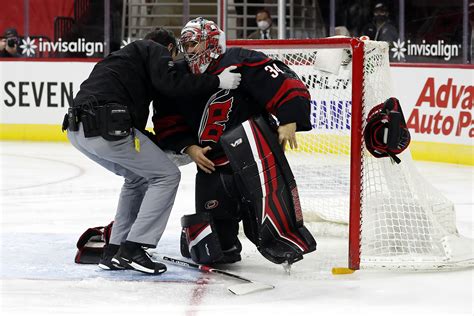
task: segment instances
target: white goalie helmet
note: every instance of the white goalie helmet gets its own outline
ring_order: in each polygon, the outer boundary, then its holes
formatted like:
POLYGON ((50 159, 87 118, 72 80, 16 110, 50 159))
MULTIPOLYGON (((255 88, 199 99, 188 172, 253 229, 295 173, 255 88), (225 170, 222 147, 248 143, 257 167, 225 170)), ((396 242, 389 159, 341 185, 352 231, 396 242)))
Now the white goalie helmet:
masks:
POLYGON ((211 62, 225 52, 226 48, 225 41, 225 33, 219 28, 215 22, 199 17, 188 22, 182 30, 179 42, 180 48, 183 52, 186 60, 191 70, 195 74, 199 74, 204 73, 211 62), (189 52, 190 48, 196 48, 197 51, 189 52))

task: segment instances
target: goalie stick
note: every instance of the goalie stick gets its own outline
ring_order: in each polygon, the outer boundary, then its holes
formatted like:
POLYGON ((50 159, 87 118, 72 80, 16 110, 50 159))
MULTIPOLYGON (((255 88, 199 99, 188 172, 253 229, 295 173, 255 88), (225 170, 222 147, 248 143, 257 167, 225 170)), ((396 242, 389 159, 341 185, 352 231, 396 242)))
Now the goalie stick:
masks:
POLYGON ((272 289, 274 288, 274 286, 257 282, 223 270, 213 268, 205 265, 201 265, 181 260, 163 256, 162 259, 168 262, 185 267, 197 269, 204 272, 213 273, 223 275, 246 282, 246 283, 235 285, 229 286, 228 289, 230 292, 236 295, 243 295, 263 290, 272 289))

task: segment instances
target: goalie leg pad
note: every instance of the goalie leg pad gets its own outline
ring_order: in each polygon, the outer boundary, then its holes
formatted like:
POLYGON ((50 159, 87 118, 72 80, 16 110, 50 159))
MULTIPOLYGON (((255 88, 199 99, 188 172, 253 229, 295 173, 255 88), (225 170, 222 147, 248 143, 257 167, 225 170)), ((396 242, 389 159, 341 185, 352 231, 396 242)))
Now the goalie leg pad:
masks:
POLYGON ((239 223, 241 215, 241 204, 239 199, 240 195, 236 186, 233 173, 230 166, 224 167, 217 167, 215 172, 209 174, 199 171, 196 177, 196 209, 197 213, 206 212, 211 216, 213 221, 215 230, 219 238, 223 250, 232 248, 239 243, 238 239, 239 223))
POLYGON ((208 174, 200 170, 198 172, 196 176, 195 191, 195 208, 197 212, 209 212, 214 220, 226 220, 235 219, 237 222, 240 218, 240 208, 239 193, 235 183, 232 170, 228 167, 217 167, 215 172, 208 174))
POLYGON ((251 226, 245 230, 257 235, 248 238, 256 242, 257 248, 268 260, 277 263, 287 262, 291 263, 300 260, 303 254, 316 250, 316 242, 304 225, 296 183, 287 160, 278 142, 277 137, 262 117, 251 119, 228 131, 222 136, 220 141, 235 174, 242 194, 248 202, 249 216, 243 216, 244 226, 251 226))
POLYGON ((202 212, 191 215, 186 215, 181 218, 182 229, 181 242, 181 252, 184 257, 191 258, 195 263, 206 264, 213 263, 219 261, 223 256, 222 248, 215 230, 211 215, 207 212, 202 212))

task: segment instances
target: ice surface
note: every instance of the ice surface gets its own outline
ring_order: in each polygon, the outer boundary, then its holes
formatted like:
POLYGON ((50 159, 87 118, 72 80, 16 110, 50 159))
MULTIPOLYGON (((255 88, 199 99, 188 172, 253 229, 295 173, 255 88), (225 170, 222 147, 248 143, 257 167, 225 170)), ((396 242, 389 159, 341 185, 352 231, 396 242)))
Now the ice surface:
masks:
MULTIPOLYGON (((318 238, 318 250, 292 266, 291 275, 287 276, 282 267, 266 261, 248 240, 243 240, 243 260, 235 265, 221 267, 250 279, 275 285, 275 289, 237 297, 228 291, 226 287, 240 282, 222 276, 207 274, 168 264, 168 271, 160 276, 148 276, 132 271, 103 271, 92 265, 78 265, 73 262, 77 238, 88 227, 107 225, 112 220, 122 179, 88 160, 67 143, 13 142, 1 142, 1 237, 0 241, 1 311, 4 315, 89 315, 101 312, 116 315, 227 315, 251 315, 258 314, 281 315, 400 315, 473 315, 473 270, 434 273, 359 271, 351 275, 332 276, 331 271, 332 266, 344 266, 347 261, 347 240, 333 238, 318 238)), ((418 162, 417 166, 434 185, 456 204, 458 229, 462 235, 474 237, 473 181, 474 167, 418 162)), ((182 181, 168 226, 156 251, 156 255, 166 255, 179 258, 180 216, 194 211, 194 166, 182 167, 182 181)))

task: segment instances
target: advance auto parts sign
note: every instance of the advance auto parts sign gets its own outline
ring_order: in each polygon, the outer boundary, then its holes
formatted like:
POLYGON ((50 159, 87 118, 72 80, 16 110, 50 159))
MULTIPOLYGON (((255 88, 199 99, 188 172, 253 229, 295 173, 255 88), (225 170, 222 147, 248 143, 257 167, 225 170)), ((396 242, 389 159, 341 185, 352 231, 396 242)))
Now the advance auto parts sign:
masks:
POLYGON ((474 101, 474 69, 418 68, 392 67, 393 83, 395 87, 395 94, 401 101, 408 127, 414 140, 445 143, 472 145, 474 134, 474 115, 473 111, 474 101))

